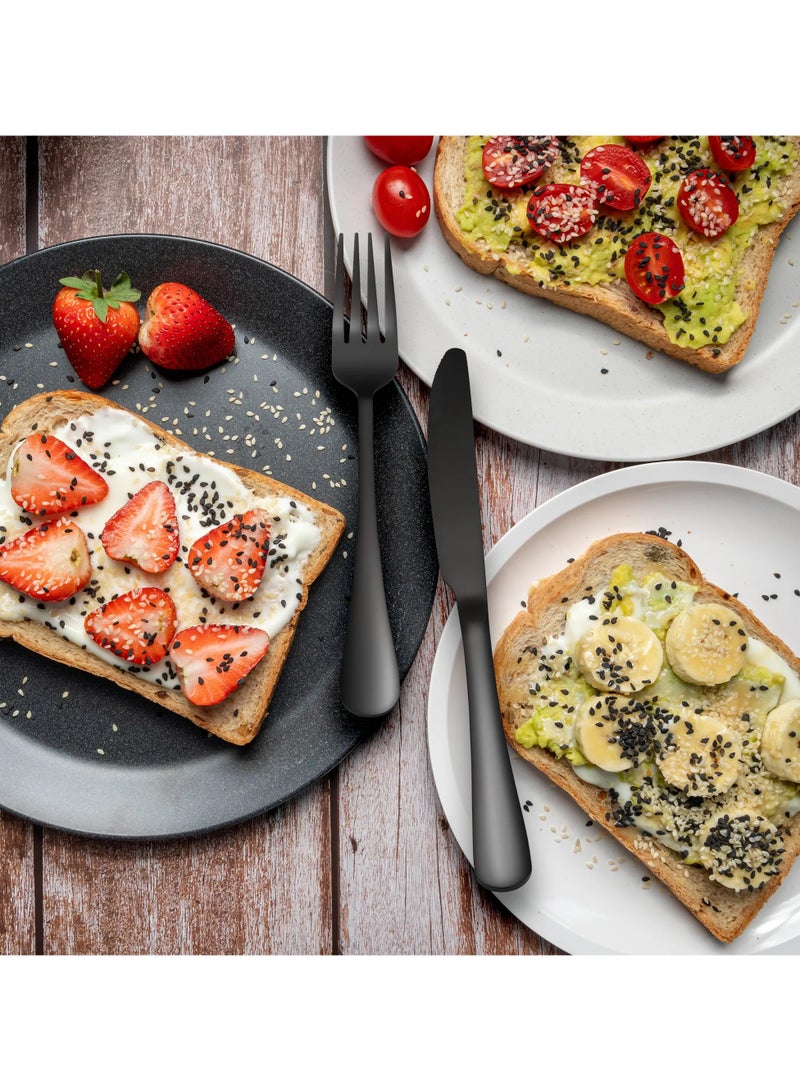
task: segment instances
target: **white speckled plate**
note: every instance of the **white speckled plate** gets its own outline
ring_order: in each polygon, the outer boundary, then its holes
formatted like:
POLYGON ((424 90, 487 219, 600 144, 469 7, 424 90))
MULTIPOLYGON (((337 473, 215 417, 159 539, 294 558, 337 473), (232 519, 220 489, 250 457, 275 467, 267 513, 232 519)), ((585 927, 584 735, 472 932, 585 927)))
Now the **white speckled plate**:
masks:
MULTIPOLYGON (((468 353, 475 419, 503 434, 550 451, 597 460, 636 462, 679 458, 710 451, 765 430, 800 409, 800 229, 790 225, 779 244, 756 329, 744 360, 723 376, 708 375, 659 353, 648 359, 648 349, 597 321, 531 297, 467 268, 444 241, 434 216, 416 239, 393 241, 401 355, 412 370, 429 385, 446 349, 461 346, 468 353)), ((353 232, 380 231, 370 205, 372 184, 382 165, 365 147, 360 137, 336 136, 328 138, 327 171, 329 201, 335 230, 345 234, 349 269, 353 232)), ((420 175, 431 184, 434 152, 419 167, 420 175)))
MULTIPOLYGON (((666 462, 619 469, 567 490, 522 519, 489 553, 486 561, 493 643, 518 611, 532 581, 555 572, 600 537, 617 532, 667 529, 672 540, 682 542, 709 579, 735 594, 792 648, 800 649, 800 552, 800 488, 769 476, 733 466, 701 462, 666 462)), ((574 954, 693 954, 720 955, 800 953, 800 863, 745 932, 730 945, 718 943, 655 879, 608 833, 588 825, 585 813, 540 773, 514 754, 513 768, 529 834, 533 863, 533 877, 518 891, 496 896, 517 918, 555 946, 574 954)), ((439 643, 431 679, 428 712, 429 747, 434 778, 446 817, 463 852, 471 859, 469 751, 463 653, 456 616, 451 613, 439 643)))

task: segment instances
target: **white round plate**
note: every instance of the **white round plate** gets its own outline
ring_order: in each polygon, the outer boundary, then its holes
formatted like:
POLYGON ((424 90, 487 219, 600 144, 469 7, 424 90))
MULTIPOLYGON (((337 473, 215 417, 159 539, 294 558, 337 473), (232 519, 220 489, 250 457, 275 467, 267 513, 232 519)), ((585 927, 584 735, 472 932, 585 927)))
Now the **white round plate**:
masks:
MULTIPOLYGON (((493 645, 518 611, 531 583, 560 569, 595 540, 611 533, 630 531, 669 532, 670 540, 681 543, 711 581, 737 595, 790 647, 800 650, 800 488, 767 475, 728 465, 703 462, 666 462, 619 469, 567 490, 524 517, 488 554, 486 564, 493 645)), ((528 832, 533 862, 532 878, 518 891, 495 895, 517 918, 549 942, 572 954, 719 954, 800 953, 800 864, 796 867, 747 930, 731 944, 720 943, 608 833, 588 823, 584 812, 537 770, 512 753, 512 764, 528 832)), ((463 653, 456 611, 447 620, 436 654, 429 691, 428 728, 430 757, 437 790, 450 827, 467 859, 472 859, 468 725, 463 653)))
MULTIPOLYGON (((724 375, 712 376, 657 352, 649 360, 647 348, 595 320, 531 297, 467 268, 444 241, 434 215, 415 240, 392 240, 401 357, 428 386, 446 349, 462 346, 468 354, 475 419, 499 432, 548 451, 596 460, 638 462, 680 458, 712 450, 759 433, 800 409, 800 229, 788 228, 779 244, 754 335, 743 360, 724 375)), ((334 136, 327 139, 327 185, 334 232, 345 235, 345 265, 351 270, 353 233, 381 230, 371 208, 372 185, 383 164, 367 150, 361 137, 334 136)), ((434 150, 417 169, 431 186, 434 150)))

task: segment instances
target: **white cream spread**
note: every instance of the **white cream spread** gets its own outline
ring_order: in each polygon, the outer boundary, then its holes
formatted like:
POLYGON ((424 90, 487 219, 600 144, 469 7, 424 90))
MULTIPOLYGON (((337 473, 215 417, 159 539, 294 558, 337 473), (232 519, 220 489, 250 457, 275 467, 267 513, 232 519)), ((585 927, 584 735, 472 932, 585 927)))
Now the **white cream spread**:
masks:
MULTIPOLYGON (((288 496, 261 498, 249 491, 237 474, 200 455, 163 446, 145 423, 121 409, 103 407, 51 431, 72 448, 107 481, 110 490, 104 500, 70 515, 88 537, 93 576, 85 589, 66 602, 39 603, 0 581, 0 619, 10 621, 33 620, 48 626, 100 658, 161 685, 177 688, 177 681, 168 659, 149 667, 129 666, 119 657, 98 647, 84 630, 84 617, 107 599, 138 587, 157 586, 167 591, 175 603, 178 629, 202 623, 247 624, 265 630, 272 639, 289 623, 300 603, 303 563, 321 539, 312 509, 288 496), (184 562, 190 546, 211 529, 255 506, 269 513, 271 525, 270 554, 263 579, 253 597, 241 603, 226 603, 204 594, 184 562), (178 558, 167 571, 154 575, 108 557, 99 538, 107 520, 139 489, 156 478, 168 484, 175 498, 181 543, 178 558)), ((0 481, 0 541, 12 539, 42 520, 28 516, 13 502, 9 481, 13 454, 5 475, 0 481)))

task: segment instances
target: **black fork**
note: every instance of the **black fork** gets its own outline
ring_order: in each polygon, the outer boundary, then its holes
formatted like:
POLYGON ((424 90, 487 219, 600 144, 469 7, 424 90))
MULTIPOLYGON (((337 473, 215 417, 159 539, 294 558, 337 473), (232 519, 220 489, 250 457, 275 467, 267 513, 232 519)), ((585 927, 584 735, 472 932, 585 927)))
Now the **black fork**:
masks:
POLYGON ((399 699, 399 674, 386 601, 377 524, 374 455, 374 394, 393 379, 398 369, 397 328, 389 237, 385 241, 385 268, 384 337, 380 336, 372 236, 368 234, 367 299, 364 334, 361 329, 359 241, 357 234, 354 241, 349 337, 346 329, 343 248, 343 236, 339 236, 335 284, 332 335, 332 370, 335 378, 358 398, 359 470, 358 523, 352 594, 341 671, 341 699, 346 708, 356 716, 377 717, 387 714, 399 699))

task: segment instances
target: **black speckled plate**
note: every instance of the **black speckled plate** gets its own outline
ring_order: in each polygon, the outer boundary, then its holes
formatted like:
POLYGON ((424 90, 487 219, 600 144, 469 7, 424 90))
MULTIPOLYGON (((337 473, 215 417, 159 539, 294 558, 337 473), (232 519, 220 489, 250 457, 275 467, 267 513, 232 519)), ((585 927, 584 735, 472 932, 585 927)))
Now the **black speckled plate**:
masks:
MULTIPOLYGON (((25 398, 45 390, 82 388, 59 346, 49 313, 60 277, 100 267, 107 281, 124 269, 145 297, 161 281, 178 280, 190 284, 223 312, 236 327, 237 361, 179 381, 156 371, 142 355, 132 355, 102 394, 178 434, 202 452, 264 472, 338 507, 349 526, 330 565, 314 585, 273 703, 259 736, 246 748, 233 747, 111 683, 46 660, 7 640, 0 642, 0 807, 47 826, 111 838, 163 838, 203 832, 234 823, 274 808, 326 774, 375 729, 375 722, 354 719, 339 703, 338 675, 350 584, 357 511, 357 429, 354 399, 330 375, 331 305, 320 295, 281 270, 244 253, 196 240, 152 235, 123 235, 86 239, 42 250, 0 268, 0 419, 25 398)), ((424 442, 417 420, 399 385, 393 382, 376 400, 376 457, 379 488, 379 515, 389 606, 402 677, 408 672, 426 629, 435 592, 437 567, 429 510, 424 442)))

